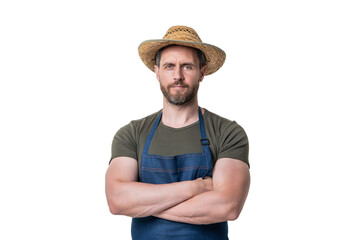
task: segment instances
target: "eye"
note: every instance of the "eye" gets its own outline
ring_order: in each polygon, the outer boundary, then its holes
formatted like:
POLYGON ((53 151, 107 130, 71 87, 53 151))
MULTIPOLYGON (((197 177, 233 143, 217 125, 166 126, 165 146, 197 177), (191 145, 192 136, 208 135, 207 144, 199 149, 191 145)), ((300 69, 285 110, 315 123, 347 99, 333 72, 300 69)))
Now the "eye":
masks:
POLYGON ((167 65, 165 65, 165 69, 172 69, 173 67, 173 65, 169 64, 167 65))
POLYGON ((184 65, 184 67, 182 67, 186 70, 191 70, 192 68, 192 66, 190 65, 184 65))

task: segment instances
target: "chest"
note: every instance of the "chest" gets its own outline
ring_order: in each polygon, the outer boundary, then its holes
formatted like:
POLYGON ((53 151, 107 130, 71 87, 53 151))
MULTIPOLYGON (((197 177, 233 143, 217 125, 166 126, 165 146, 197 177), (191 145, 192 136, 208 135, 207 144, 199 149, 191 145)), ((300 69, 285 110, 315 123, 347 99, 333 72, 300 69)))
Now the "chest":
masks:
POLYGON ((202 153, 202 146, 200 140, 200 131, 199 124, 195 124, 184 128, 176 129, 170 128, 160 124, 159 125, 156 130, 153 138, 151 142, 149 150, 149 154, 152 154, 164 156, 172 156, 191 153, 202 153))

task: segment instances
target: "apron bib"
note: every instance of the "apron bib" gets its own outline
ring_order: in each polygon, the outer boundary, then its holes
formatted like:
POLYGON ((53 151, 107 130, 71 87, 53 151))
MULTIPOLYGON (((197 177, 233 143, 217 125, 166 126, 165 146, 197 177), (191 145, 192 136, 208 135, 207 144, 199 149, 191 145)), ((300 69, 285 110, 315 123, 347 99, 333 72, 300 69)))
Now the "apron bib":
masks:
MULTIPOLYGON (((146 140, 140 165, 140 181, 145 183, 158 184, 163 184, 183 181, 192 180, 202 177, 208 176, 212 177, 212 173, 213 169, 212 164, 211 154, 208 141, 206 135, 204 123, 200 107, 198 108, 202 149, 202 153, 193 153, 185 154, 169 157, 148 154, 149 148, 157 127, 161 120, 162 112, 159 116, 153 126, 146 140)), ((203 240, 227 240, 228 227, 227 222, 218 223, 206 225, 197 225, 175 222, 151 216, 142 218, 133 218, 132 223, 131 232, 133 240, 203 240)))

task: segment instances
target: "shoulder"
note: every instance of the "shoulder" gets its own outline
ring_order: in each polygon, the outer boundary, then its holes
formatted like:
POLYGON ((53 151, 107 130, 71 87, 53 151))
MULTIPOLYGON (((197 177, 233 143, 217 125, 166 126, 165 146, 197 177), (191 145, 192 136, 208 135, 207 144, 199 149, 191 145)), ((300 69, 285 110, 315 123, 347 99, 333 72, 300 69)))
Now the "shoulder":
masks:
POLYGON ((143 118, 135 120, 133 120, 127 125, 125 126, 130 126, 136 128, 143 128, 145 125, 145 127, 150 124, 155 122, 157 118, 161 112, 161 110, 158 111, 143 118))
POLYGON ((214 148, 216 153, 217 159, 226 158, 230 158, 240 160, 244 162, 249 165, 248 155, 249 149, 249 144, 247 135, 242 127, 236 122, 220 116, 211 112, 206 109, 206 115, 204 115, 204 120, 207 133, 214 142, 214 148))
POLYGON ((236 121, 227 119, 227 118, 220 116, 206 109, 205 108, 204 119, 205 123, 208 128, 220 134, 222 134, 226 132, 230 132, 235 130, 238 132, 245 132, 244 130, 236 121))
POLYGON ((158 111, 145 117, 140 119, 132 120, 131 122, 124 126, 119 129, 116 134, 117 135, 129 133, 135 137, 136 137, 136 135, 140 134, 144 131, 148 130, 154 123, 161 112, 161 110, 158 111))
POLYGON ((119 156, 125 156, 133 158, 138 159, 139 154, 138 150, 141 145, 142 140, 146 138, 147 135, 150 131, 152 125, 156 120, 157 117, 160 113, 160 111, 152 114, 146 117, 136 120, 134 120, 119 129, 116 133, 113 139, 112 146, 112 159, 119 156))
POLYGON ((230 146, 235 147, 248 147, 248 139, 247 135, 245 131, 237 122, 220 116, 207 110, 206 109, 204 119, 206 130, 209 135, 209 137, 213 139, 219 152, 230 147, 230 146))

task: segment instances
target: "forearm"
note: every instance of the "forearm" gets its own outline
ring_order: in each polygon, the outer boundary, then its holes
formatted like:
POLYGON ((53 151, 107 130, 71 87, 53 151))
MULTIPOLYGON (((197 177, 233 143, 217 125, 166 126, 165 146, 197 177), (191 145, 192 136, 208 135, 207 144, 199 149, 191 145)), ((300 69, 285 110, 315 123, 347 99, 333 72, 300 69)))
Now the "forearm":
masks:
POLYGON ((125 215, 133 217, 144 217, 156 214, 187 200, 205 191, 205 189, 201 179, 197 180, 180 182, 168 184, 150 184, 138 182, 119 182, 112 186, 112 189, 109 189, 108 200, 110 211, 114 214, 121 215, 125 215))
POLYGON ((155 215, 155 216, 169 220, 193 224, 208 224, 237 219, 245 203, 249 189, 250 183, 250 174, 247 165, 241 161, 229 159, 222 159, 218 161, 213 174, 214 178, 213 180, 214 190, 200 194, 160 213, 155 215))
POLYGON ((214 190, 196 196, 175 206, 165 210, 161 213, 154 215, 157 217, 173 221, 194 224, 209 224, 231 220, 235 220, 239 214, 241 210, 236 202, 232 201, 230 198, 224 197, 224 194, 220 191, 214 190))

